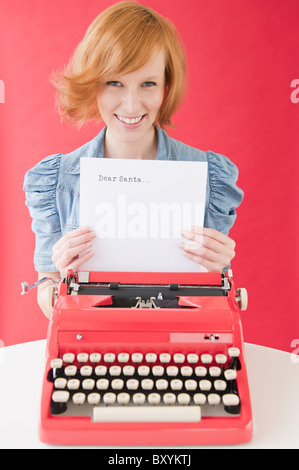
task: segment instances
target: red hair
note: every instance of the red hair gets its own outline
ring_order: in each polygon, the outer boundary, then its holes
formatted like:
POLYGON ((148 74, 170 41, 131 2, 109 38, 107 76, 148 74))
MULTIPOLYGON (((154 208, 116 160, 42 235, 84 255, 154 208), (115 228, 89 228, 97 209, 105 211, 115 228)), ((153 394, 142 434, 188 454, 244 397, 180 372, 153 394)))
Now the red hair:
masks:
POLYGON ((171 118, 180 105, 184 97, 186 80, 186 63, 183 45, 176 29, 170 21, 149 8, 136 2, 124 1, 111 6, 99 15, 89 27, 83 39, 79 44, 71 60, 62 73, 53 74, 51 81, 57 89, 60 114, 64 119, 80 125, 89 120, 101 120, 96 101, 98 85, 118 76, 133 72, 146 64, 157 49, 164 50, 166 63, 165 72, 165 97, 159 113, 158 121, 161 127, 172 125, 171 118))

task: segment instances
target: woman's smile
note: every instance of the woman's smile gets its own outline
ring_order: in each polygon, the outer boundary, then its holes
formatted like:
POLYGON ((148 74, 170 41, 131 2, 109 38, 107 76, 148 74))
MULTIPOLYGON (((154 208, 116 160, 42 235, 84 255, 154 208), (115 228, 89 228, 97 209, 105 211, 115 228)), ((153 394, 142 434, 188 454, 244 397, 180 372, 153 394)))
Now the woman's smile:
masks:
POLYGON ((122 123, 126 128, 131 129, 129 128, 133 129, 137 127, 142 123, 146 116, 146 114, 136 117, 129 117, 121 116, 117 114, 115 114, 116 119, 122 123))

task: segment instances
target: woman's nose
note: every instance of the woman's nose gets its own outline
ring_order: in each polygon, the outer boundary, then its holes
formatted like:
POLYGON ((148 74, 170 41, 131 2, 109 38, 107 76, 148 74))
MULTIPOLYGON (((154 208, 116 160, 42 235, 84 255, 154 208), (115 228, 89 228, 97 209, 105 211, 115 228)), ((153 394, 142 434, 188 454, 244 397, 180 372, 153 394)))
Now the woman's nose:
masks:
POLYGON ((126 111, 130 116, 134 116, 135 117, 134 113, 138 112, 140 102, 138 90, 134 88, 127 88, 123 97, 123 104, 126 111))

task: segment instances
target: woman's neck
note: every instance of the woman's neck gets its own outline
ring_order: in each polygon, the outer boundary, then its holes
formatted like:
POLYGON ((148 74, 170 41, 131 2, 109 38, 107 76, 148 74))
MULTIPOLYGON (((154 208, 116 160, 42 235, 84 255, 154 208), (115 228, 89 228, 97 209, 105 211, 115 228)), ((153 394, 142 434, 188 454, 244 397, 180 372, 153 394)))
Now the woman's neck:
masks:
POLYGON ((119 140, 109 133, 109 128, 107 128, 105 137, 104 148, 104 157, 107 158, 134 159, 156 159, 157 154, 158 140, 156 130, 154 125, 151 133, 149 133, 139 141, 129 141, 125 142, 119 140))

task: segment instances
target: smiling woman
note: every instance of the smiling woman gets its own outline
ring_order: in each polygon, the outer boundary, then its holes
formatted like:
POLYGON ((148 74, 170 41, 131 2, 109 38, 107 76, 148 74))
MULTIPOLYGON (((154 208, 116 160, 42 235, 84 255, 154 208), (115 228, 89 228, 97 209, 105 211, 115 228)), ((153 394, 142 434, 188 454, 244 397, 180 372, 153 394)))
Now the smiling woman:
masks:
MULTIPOLYGON (((180 36, 171 22, 146 6, 131 1, 117 3, 100 14, 91 24, 69 63, 62 72, 54 73, 52 81, 57 90, 60 113, 63 118, 79 126, 88 120, 104 121, 106 126, 93 140, 66 155, 60 153, 47 157, 26 173, 24 186, 29 210, 33 219, 32 228, 36 235, 35 266, 40 278, 46 276, 58 279, 69 269, 77 269, 94 255, 92 247, 96 233, 87 227, 79 227, 80 157, 101 158, 154 159, 158 160, 208 162, 208 175, 204 227, 194 227, 182 235, 188 241, 178 246, 183 256, 211 271, 221 271, 228 266, 235 254, 235 242, 227 236, 236 218, 236 208, 241 202, 244 194, 236 185, 239 170, 225 156, 209 151, 198 150, 169 137, 164 128, 172 125, 171 119, 183 100, 186 82, 186 60, 180 36)), ((53 288, 45 283, 39 286, 38 301, 41 308, 48 317, 53 309, 46 291, 53 288)), ((151 231, 155 230, 159 220, 151 221, 151 231)), ((168 182, 172 181, 170 171, 168 182)))
MULTIPOLYGON (((158 76, 165 98, 157 120, 162 127, 171 125, 171 117, 179 107, 184 96, 186 80, 186 63, 184 49, 180 36, 172 23, 151 9, 135 2, 120 2, 110 7, 97 17, 89 27, 84 38, 78 46, 72 58, 63 73, 54 73, 52 81, 59 93, 60 112, 64 118, 80 125, 85 121, 103 118, 100 113, 95 101, 98 85, 102 86, 106 84, 113 87, 121 87, 120 76, 129 75, 145 66, 160 51, 158 76)), ((143 88, 150 88, 156 85, 152 69, 148 66, 142 84, 143 88)))
POLYGON ((165 52, 161 49, 153 55, 145 65, 134 72, 117 77, 117 80, 109 81, 99 86, 97 97, 97 102, 100 115, 107 125, 105 152, 105 157, 124 158, 141 157, 155 159, 157 151, 157 142, 155 129, 153 125, 157 120, 165 95, 165 52), (155 81, 148 80, 150 76, 155 76, 155 81))

